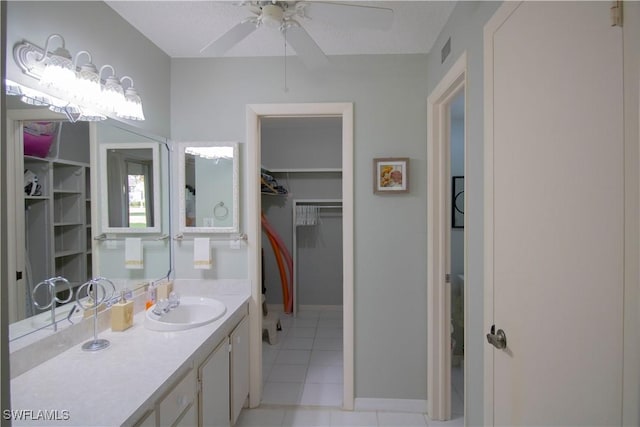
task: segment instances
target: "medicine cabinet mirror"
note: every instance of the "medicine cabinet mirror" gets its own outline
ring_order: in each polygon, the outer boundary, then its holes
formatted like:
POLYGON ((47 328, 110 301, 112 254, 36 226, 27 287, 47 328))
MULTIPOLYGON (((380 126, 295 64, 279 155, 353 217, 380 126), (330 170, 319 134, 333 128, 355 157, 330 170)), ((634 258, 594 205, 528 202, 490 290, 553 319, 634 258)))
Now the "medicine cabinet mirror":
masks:
POLYGON ((179 201, 179 227, 181 233, 237 233, 239 229, 238 219, 239 181, 239 169, 238 144, 231 142, 222 143, 204 142, 181 142, 179 146, 178 154, 179 164, 178 180, 179 189, 178 193, 179 201))
POLYGON ((160 233, 159 173, 158 144, 150 142, 139 142, 137 143, 105 143, 100 145, 101 174, 102 224, 102 232, 107 233, 160 233))

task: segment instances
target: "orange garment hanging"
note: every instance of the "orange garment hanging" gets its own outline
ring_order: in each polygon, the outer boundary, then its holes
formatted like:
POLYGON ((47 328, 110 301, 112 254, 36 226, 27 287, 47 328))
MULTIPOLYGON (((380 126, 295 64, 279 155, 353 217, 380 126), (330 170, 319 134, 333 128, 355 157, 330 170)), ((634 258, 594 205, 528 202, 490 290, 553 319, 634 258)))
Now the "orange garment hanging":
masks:
POLYGON ((283 265, 280 270, 280 274, 283 288, 283 302, 285 307, 284 311, 287 313, 293 313, 293 260, 285 244, 275 230, 268 221, 263 211, 261 217, 261 219, 263 230, 270 240, 277 261, 279 254, 284 256, 289 272, 289 280, 287 280, 286 271, 283 265))

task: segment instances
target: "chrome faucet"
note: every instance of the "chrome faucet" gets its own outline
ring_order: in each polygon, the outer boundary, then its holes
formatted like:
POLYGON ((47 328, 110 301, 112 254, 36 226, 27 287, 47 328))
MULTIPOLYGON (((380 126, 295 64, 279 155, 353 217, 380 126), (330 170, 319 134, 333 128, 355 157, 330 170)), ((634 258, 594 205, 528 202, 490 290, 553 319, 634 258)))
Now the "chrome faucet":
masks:
POLYGON ((153 314, 158 315, 156 316, 161 316, 166 313, 179 306, 180 302, 179 295, 175 292, 170 292, 168 299, 161 299, 157 301, 152 310, 153 314))

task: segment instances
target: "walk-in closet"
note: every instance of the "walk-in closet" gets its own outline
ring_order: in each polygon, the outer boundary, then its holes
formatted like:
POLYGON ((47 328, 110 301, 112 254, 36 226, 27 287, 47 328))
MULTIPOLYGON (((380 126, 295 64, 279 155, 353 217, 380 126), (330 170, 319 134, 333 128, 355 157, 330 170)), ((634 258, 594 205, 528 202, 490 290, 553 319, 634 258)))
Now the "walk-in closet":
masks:
POLYGON ((266 118, 261 123, 262 202, 263 226, 263 289, 267 319, 282 326, 275 337, 265 330, 263 344, 263 404, 325 406, 342 406, 343 380, 343 307, 342 170, 342 119, 338 117, 266 118))

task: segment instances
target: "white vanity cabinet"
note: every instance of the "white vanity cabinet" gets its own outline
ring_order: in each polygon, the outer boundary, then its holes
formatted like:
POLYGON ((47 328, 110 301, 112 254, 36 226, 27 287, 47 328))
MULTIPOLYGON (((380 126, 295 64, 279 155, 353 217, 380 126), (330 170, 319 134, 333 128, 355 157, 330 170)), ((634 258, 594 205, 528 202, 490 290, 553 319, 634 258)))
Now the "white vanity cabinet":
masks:
POLYGON ((226 326, 222 341, 216 339, 214 345, 206 344, 196 351, 190 362, 191 368, 176 381, 135 425, 137 427, 193 426, 212 427, 230 427, 234 425, 248 397, 249 391, 249 332, 248 309, 246 303, 237 317, 226 326))
POLYGON ((229 339, 225 338, 198 368, 199 395, 198 399, 200 411, 199 425, 204 426, 226 427, 230 425, 229 409, 230 407, 230 398, 229 339))
POLYGON ((193 369, 189 369, 187 373, 165 396, 157 405, 156 412, 158 415, 158 426, 195 426, 197 423, 197 412, 195 411, 196 399, 196 377, 193 369))
POLYGON ((199 367, 199 384, 200 426, 212 426, 216 427, 231 426, 235 424, 249 393, 249 325, 248 319, 246 315, 235 327, 229 336, 223 340, 199 367))
POLYGON ((230 394, 231 400, 230 404, 231 414, 231 424, 234 425, 242 409, 249 394, 249 323, 247 315, 236 327, 230 336, 231 350, 230 360, 231 364, 230 368, 231 372, 230 394))

